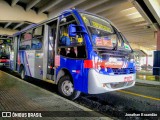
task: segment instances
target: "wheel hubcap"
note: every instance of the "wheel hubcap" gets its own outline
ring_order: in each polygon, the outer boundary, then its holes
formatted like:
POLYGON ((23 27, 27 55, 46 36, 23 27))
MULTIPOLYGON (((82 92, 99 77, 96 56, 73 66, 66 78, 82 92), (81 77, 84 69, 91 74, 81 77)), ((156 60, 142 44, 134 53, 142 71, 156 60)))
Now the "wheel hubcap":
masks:
POLYGON ((61 88, 63 93, 67 96, 73 95, 72 94, 74 90, 72 82, 71 82, 68 80, 67 80, 63 82, 61 88))

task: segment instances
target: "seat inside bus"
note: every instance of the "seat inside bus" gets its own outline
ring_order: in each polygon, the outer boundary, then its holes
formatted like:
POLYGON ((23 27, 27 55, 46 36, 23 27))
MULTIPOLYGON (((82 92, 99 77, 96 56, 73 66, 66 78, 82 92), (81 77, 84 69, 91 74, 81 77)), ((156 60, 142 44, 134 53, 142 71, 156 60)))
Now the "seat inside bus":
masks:
POLYGON ((76 58, 76 54, 74 48, 75 47, 71 47, 69 53, 68 52, 67 57, 76 58))

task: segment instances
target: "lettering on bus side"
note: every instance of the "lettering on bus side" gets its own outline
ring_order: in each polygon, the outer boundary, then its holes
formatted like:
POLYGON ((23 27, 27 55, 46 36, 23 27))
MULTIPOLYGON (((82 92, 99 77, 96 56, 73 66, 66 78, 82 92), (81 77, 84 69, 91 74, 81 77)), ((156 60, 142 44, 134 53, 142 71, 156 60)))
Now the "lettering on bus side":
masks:
POLYGON ((88 60, 84 60, 84 68, 95 68, 96 69, 100 66, 102 68, 124 68, 124 64, 125 66, 126 69, 128 65, 128 64, 122 61, 113 62, 105 61, 106 60, 102 61, 98 61, 88 60))

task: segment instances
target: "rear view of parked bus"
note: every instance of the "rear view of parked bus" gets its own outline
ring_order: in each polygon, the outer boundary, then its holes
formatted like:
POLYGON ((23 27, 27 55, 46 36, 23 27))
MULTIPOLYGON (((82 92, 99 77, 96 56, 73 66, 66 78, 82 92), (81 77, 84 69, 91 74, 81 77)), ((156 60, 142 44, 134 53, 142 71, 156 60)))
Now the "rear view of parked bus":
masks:
POLYGON ((27 76, 39 79, 45 80, 49 80, 58 85, 58 90, 61 95, 69 99, 75 99, 79 96, 81 92, 91 94, 98 94, 116 90, 123 89, 133 86, 135 83, 135 66, 132 53, 132 49, 124 36, 107 20, 101 17, 88 13, 72 9, 62 12, 61 14, 54 18, 38 25, 34 25, 26 29, 21 31, 14 35, 14 57, 12 65, 12 69, 18 71, 23 79, 27 76))
POLYGON ((9 56, 10 58, 11 44, 11 38, 0 38, 0 68, 5 68, 3 67, 9 68, 9 58, 10 60, 9 56))

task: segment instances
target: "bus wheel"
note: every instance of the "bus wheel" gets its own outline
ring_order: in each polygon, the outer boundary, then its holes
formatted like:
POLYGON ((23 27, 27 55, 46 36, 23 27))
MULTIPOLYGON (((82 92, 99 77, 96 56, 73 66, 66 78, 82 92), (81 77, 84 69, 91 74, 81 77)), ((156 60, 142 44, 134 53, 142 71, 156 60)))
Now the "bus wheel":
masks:
POLYGON ((79 97, 81 92, 79 91, 74 90, 73 84, 70 77, 68 76, 64 76, 62 77, 61 77, 58 83, 58 90, 60 94, 64 97, 68 99, 73 100, 79 97))
POLYGON ((21 67, 20 74, 21 79, 25 80, 23 79, 25 79, 25 72, 24 67, 21 67))

